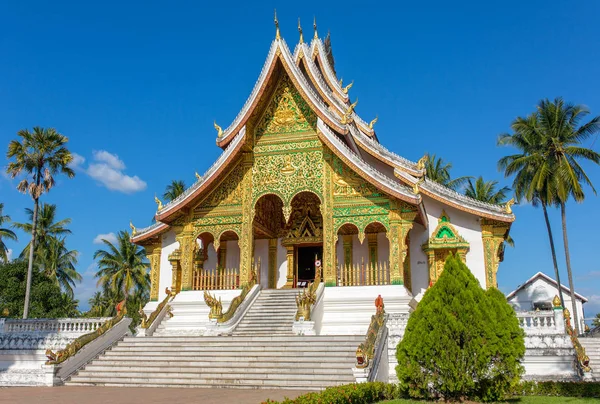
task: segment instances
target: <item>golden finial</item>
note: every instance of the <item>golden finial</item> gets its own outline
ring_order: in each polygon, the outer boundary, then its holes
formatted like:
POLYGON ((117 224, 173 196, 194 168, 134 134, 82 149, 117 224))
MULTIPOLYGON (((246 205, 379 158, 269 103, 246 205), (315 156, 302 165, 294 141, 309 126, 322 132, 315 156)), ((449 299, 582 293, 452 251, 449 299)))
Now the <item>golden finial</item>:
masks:
POLYGON ((314 39, 318 39, 317 26, 316 20, 316 16, 314 16, 313 26, 314 32, 314 39))
POLYGON ((280 35, 278 19, 277 18, 276 10, 275 8, 274 15, 274 21, 276 29, 276 39, 280 39, 280 35))
POLYGON ((156 195, 155 195, 154 199, 156 203, 158 206, 158 210, 162 210, 163 209, 163 205, 161 201, 158 199, 156 195))
POLYGON ((350 88, 352 88, 353 84, 353 80, 352 82, 342 89, 342 92, 345 94, 347 94, 350 88))
POLYGON ((557 308, 561 307, 561 301, 558 295, 555 295, 555 296, 552 302, 554 307, 557 308))
POLYGON ((132 223, 131 220, 129 224, 132 234, 132 236, 135 236, 137 232, 136 228, 135 227, 132 223))
POLYGON ((195 176, 197 180, 201 180, 202 178, 202 176, 197 172, 195 172, 195 176))
POLYGON ((370 121, 369 125, 368 125, 371 130, 373 130, 373 127, 376 122, 377 124, 378 118, 378 116, 377 116, 371 121, 370 121))
POLYGON ((348 124, 350 121, 350 117, 354 110, 354 109, 358 102, 358 98, 357 97, 356 101, 349 106, 348 107, 341 120, 341 124, 348 124))
POLYGON ((425 165, 428 160, 429 157, 428 154, 425 154, 422 158, 418 160, 417 165, 417 170, 423 170, 425 169, 425 165))
POLYGON ((303 37, 303 33, 300 21, 300 18, 298 18, 298 30, 300 35, 299 42, 300 44, 304 43, 303 37))
POLYGON ((218 138, 221 138, 223 134, 223 131, 221 127, 214 121, 214 127, 217 131, 218 132, 217 135, 218 138))
POLYGON ((342 87, 343 83, 343 78, 340 78, 338 84, 339 82, 339 86, 342 87))
POLYGON ((512 212, 511 206, 514 205, 515 202, 514 198, 511 198, 505 205, 504 209, 506 213, 511 214, 512 212))
POLYGON ((424 181, 424 178, 422 176, 413 186, 413 192, 414 194, 418 194, 420 193, 420 189, 419 188, 420 184, 424 181))

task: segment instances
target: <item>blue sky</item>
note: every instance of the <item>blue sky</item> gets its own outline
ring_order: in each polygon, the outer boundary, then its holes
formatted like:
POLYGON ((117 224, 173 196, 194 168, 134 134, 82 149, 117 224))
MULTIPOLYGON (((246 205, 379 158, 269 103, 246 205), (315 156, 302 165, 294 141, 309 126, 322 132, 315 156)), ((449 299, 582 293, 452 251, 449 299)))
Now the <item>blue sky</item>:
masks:
MULTIPOLYGON (((387 7, 374 2, 302 2, 301 7, 291 2, 213 2, 205 7, 196 2, 28 2, 0 3, 0 146, 5 149, 18 130, 35 126, 54 127, 69 138, 69 148, 79 156, 76 179, 59 178, 57 186, 42 201, 57 204, 59 218, 72 217, 69 247, 81 252, 78 268, 85 280, 75 291, 83 309, 95 288, 93 255, 98 235, 128 229, 129 219, 139 228, 148 225, 156 207, 152 196, 161 195, 170 179, 183 179, 189 184, 212 164, 221 151, 215 145, 214 119, 224 127, 231 122, 252 90, 274 36, 273 7, 277 7, 282 35, 292 49, 298 39, 297 20, 300 16, 306 37, 311 37, 314 14, 322 37, 330 30, 338 74, 346 82, 355 81, 349 96, 360 98, 357 111, 366 121, 378 114, 377 135, 386 147, 414 161, 426 152, 438 154, 453 163, 453 176, 478 175, 510 185, 496 169, 496 161, 511 150, 495 147, 497 135, 508 130, 514 117, 530 113, 541 98, 561 96, 570 101, 587 105, 594 116, 600 114, 600 55, 598 51, 600 2, 510 1, 495 4, 482 2, 397 2, 387 7)), ((512 234, 518 246, 507 251, 498 275, 499 287, 507 293, 538 271, 553 273, 542 212, 529 206, 517 206, 512 234)), ((569 235, 576 290, 589 298, 587 317, 600 311, 600 264, 594 251, 599 199, 590 192, 585 203, 568 205, 569 235)), ((30 198, 15 191, 16 181, 7 178, 0 174, 0 201, 14 221, 25 221, 24 208, 32 206, 30 198)), ((561 275, 566 280, 558 211, 551 214, 560 257, 561 275)), ((600 187, 600 167, 586 166, 593 181, 600 187)), ((28 241, 22 233, 18 243, 7 243, 17 253, 28 241)), ((587 144, 599 150, 600 142, 597 138, 587 144)))

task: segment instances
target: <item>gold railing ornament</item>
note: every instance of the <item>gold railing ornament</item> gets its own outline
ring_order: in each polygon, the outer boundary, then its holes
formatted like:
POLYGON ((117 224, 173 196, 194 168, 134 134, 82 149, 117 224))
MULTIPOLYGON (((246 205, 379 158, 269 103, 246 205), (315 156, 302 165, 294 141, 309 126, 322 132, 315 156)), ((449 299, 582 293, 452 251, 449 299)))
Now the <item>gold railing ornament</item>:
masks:
POLYGON ((316 291, 320 283, 321 282, 312 282, 305 288, 296 297, 297 312, 295 318, 296 321, 299 321, 301 317, 306 321, 310 321, 311 315, 311 309, 312 305, 316 303, 316 291))
POLYGON ((257 264, 253 263, 251 267, 249 282, 245 284, 242 288, 241 294, 233 298, 227 311, 223 313, 222 303, 220 297, 217 299, 215 295, 211 295, 208 291, 204 290, 204 298, 205 302, 210 308, 209 319, 216 319, 218 323, 223 323, 228 321, 232 318, 236 311, 252 288, 257 282, 257 265, 260 269, 260 259, 257 264))
POLYGON ((80 349, 97 338, 104 334, 121 321, 127 313, 125 303, 127 302, 124 300, 116 305, 117 315, 104 323, 94 331, 90 333, 82 335, 67 345, 64 349, 60 350, 55 353, 49 349, 46 350, 45 354, 47 358, 46 365, 54 365, 59 364, 74 356, 80 349))
POLYGON ((566 330, 570 338, 576 353, 578 367, 581 373, 591 372, 591 368, 589 365, 590 358, 586 353, 585 348, 581 345, 575 332, 571 325, 571 321, 570 314, 569 310, 565 308, 563 313, 565 320, 565 324, 566 330))
MULTIPOLYGON (((141 321, 140 328, 146 329, 150 327, 156 318, 168 302, 173 296, 168 292, 167 295, 163 300, 149 316, 146 315, 141 304, 140 303, 140 308, 139 313, 141 317, 141 321)), ((174 315, 172 313, 169 307, 167 314, 171 317, 174 315)))
POLYGON ((379 294, 375 301, 376 310, 376 314, 371 317, 371 321, 366 336, 365 341, 359 345, 356 351, 356 368, 367 368, 374 355, 375 344, 380 330, 384 323, 385 319, 385 313, 383 299, 379 294))

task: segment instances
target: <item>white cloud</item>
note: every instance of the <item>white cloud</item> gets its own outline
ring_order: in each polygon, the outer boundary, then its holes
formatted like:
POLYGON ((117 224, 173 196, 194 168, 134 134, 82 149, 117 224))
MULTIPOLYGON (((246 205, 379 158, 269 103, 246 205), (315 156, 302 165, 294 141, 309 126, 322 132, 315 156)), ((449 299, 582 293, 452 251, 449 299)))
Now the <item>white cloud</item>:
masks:
POLYGON ((73 158, 70 164, 69 164, 72 169, 76 169, 79 168, 85 163, 86 159, 82 156, 76 153, 72 153, 72 156, 73 158))
POLYGON ((146 182, 141 179, 137 176, 132 176, 126 175, 123 171, 126 167, 124 163, 116 154, 112 154, 103 150, 93 152, 93 156, 94 162, 89 164, 86 173, 107 188, 111 190, 126 193, 132 193, 144 190, 147 186, 146 182))
POLYGON ((93 151, 94 160, 100 162, 105 163, 112 168, 116 170, 121 171, 125 169, 126 167, 123 161, 115 154, 113 154, 104 150, 97 151, 93 151))
POLYGON ((12 258, 13 250, 9 248, 8 250, 7 248, 7 261, 9 261, 10 262, 12 258))
POLYGON ((112 232, 105 234, 99 234, 94 238, 93 243, 96 244, 103 244, 103 240, 109 241, 111 243, 116 244, 118 240, 117 241, 117 236, 112 232))

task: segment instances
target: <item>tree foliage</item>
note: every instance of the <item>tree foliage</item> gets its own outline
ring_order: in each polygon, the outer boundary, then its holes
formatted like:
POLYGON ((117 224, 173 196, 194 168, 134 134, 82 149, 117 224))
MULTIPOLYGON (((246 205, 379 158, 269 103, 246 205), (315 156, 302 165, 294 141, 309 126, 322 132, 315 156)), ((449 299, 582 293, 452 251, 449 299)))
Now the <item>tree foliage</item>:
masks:
POLYGON ((425 164, 426 175, 429 179, 454 190, 458 189, 464 186, 471 177, 465 176, 452 179, 450 172, 452 164, 444 161, 441 157, 437 157, 434 153, 433 155, 428 155, 428 158, 425 164))
POLYGON ((450 401, 476 397, 487 401, 500 399, 519 378, 523 371, 519 361, 525 353, 523 335, 513 310, 494 290, 485 292, 468 268, 458 257, 450 256, 447 260, 442 274, 434 286, 429 289, 408 322, 404 337, 397 349, 399 387, 402 392, 414 398, 442 398, 450 401))
MULTIPOLYGON (((48 318, 75 317, 79 315, 77 307, 78 302, 62 291, 58 285, 38 271, 33 271, 30 299, 29 315, 33 318, 48 318)), ((24 307, 24 301, 26 284, 27 266, 26 262, 22 260, 17 260, 4 264, 0 264, 0 312, 8 309, 9 317, 17 318, 22 316, 24 307)))
POLYGON ((163 194, 163 198, 168 202, 172 201, 184 192, 186 188, 185 184, 183 180, 172 180, 170 184, 166 188, 163 194))
POLYGON ((2 228, 1 226, 5 223, 10 222, 10 217, 7 215, 3 215, 4 204, 0 203, 0 262, 7 262, 8 258, 8 249, 3 240, 4 239, 18 240, 16 234, 11 230, 7 228, 2 228))
POLYGON ((507 198, 507 193, 510 192, 510 188, 505 186, 497 190, 498 182, 493 180, 489 181, 485 181, 482 176, 479 176, 473 184, 472 179, 468 179, 467 185, 465 191, 465 195, 474 199, 484 202, 495 204, 505 203, 507 198))

